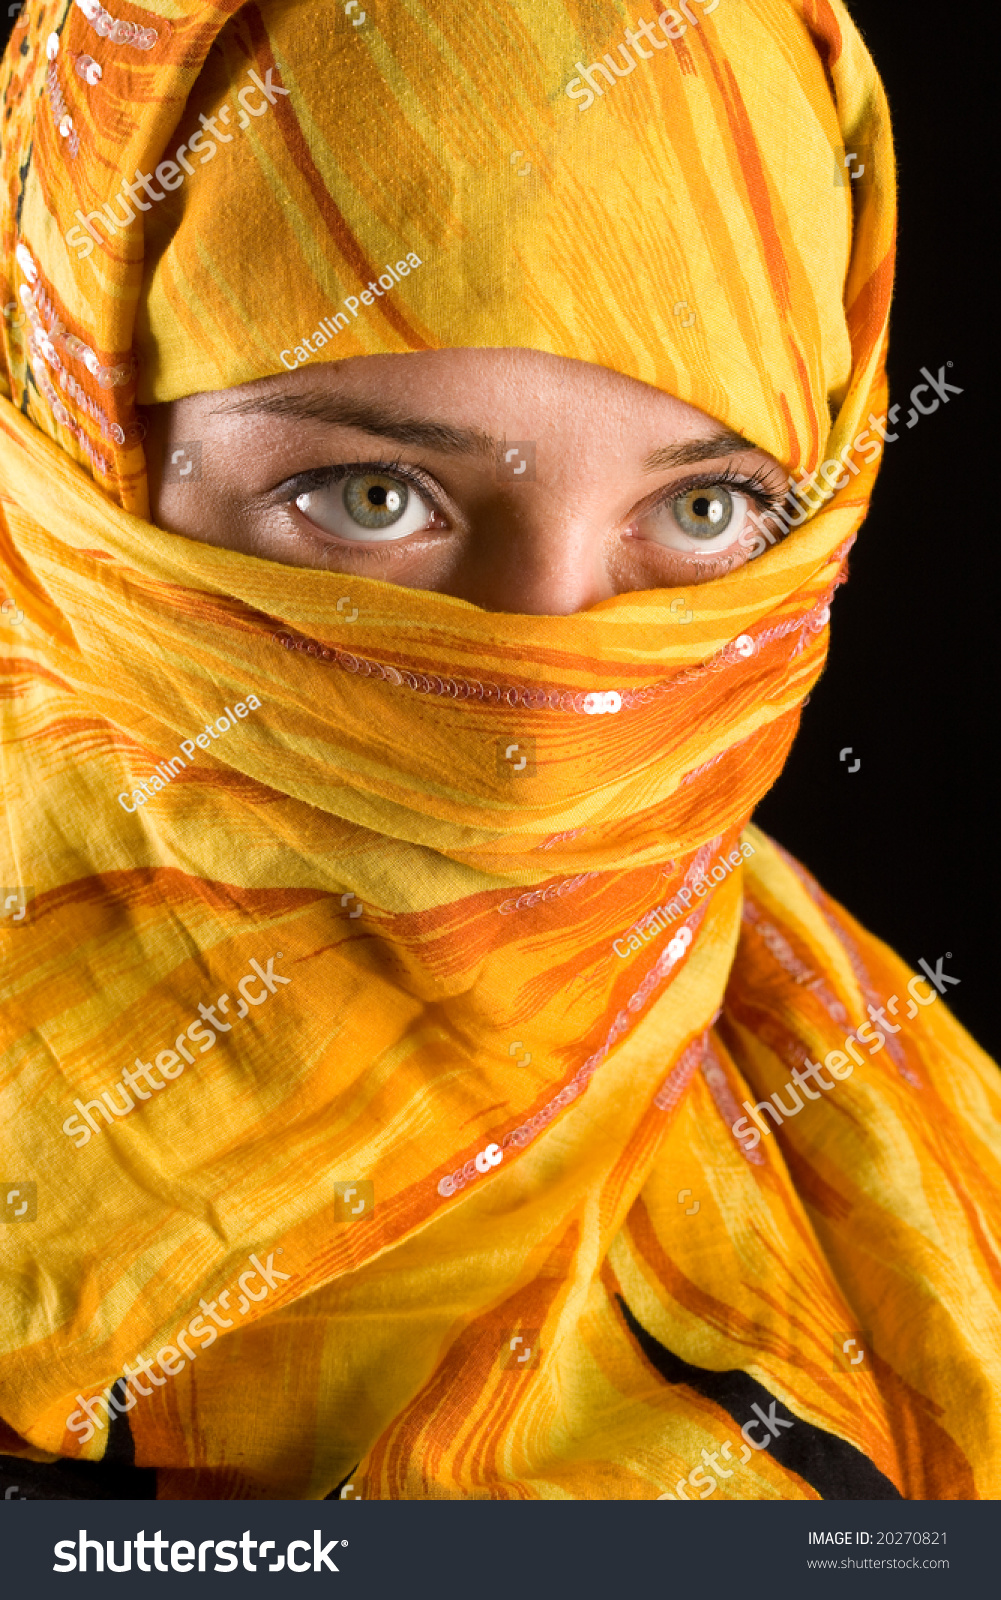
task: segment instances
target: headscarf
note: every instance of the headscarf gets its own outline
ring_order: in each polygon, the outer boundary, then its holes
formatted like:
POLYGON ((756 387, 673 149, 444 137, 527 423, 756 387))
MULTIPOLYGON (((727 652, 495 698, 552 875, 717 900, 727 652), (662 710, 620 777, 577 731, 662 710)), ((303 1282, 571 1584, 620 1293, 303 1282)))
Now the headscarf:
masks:
POLYGON ((14 610, 3 637, 4 880, 19 887, 4 923, 4 1162, 38 1210, 7 1229, 0 1395, 10 1454, 102 1460, 122 1436, 168 1497, 413 1497, 977 1497, 1001 1488, 986 1399, 997 1378, 997 1075, 930 986, 866 933, 748 819, 783 762, 825 655, 831 601, 876 476, 873 418, 886 420, 884 364, 893 257, 894 178, 886 99, 865 48, 839 0, 725 0, 668 11, 634 44, 615 0, 415 4, 389 21, 312 3, 102 8, 33 4, 4 61, 4 349, 9 398, 0 405, 3 577, 14 610), (140 404, 248 382, 318 359, 452 347, 523 347, 599 364, 682 398, 776 455, 797 482, 840 458, 844 482, 782 544, 704 586, 685 627, 672 589, 622 595, 571 617, 497 615, 447 596, 276 564, 175 536, 149 524, 140 404), (836 1053, 859 1060, 821 1090, 788 1093, 790 1072, 836 1053), (866 1015, 892 998, 914 1014, 881 1032, 866 1015))

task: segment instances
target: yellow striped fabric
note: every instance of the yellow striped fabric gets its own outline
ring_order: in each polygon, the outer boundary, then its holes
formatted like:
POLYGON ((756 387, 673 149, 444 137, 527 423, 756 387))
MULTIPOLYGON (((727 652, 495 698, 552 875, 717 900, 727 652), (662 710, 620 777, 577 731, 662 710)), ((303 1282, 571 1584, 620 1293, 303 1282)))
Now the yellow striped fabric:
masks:
POLYGON ((1000 1100, 996 1069, 948 1013, 941 966, 915 976, 748 820, 781 767, 825 655, 831 604, 875 481, 875 453, 783 544, 703 589, 690 627, 672 627, 673 590, 627 594, 570 617, 491 615, 452 597, 351 578, 357 618, 346 628, 337 578, 182 539, 149 523, 140 405, 235 385, 324 359, 445 347, 524 347, 593 362, 677 395, 752 439, 799 475, 842 453, 886 410, 884 365, 893 258, 895 177, 885 95, 839 0, 697 0, 636 21, 613 0, 401 4, 388 19, 312 4, 31 4, 3 63, 3 398, 0 402, 0 580, 11 603, 0 639, 2 1074, 2 1171, 38 1207, 5 1228, 0 1344, 0 1454, 103 1461, 123 1428, 166 1498, 638 1498, 969 1498, 998 1496, 1000 1100), (497 747, 532 738, 537 767, 513 788, 497 747))

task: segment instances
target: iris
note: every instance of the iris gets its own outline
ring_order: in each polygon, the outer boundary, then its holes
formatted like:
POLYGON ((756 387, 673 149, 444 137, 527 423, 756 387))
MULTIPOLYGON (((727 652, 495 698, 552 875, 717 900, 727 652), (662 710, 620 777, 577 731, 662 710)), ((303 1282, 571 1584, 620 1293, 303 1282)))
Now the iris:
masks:
POLYGON ((723 485, 714 485, 707 488, 701 487, 694 489, 671 503, 674 515, 679 525, 688 536, 700 539, 712 539, 727 529, 733 515, 734 499, 723 485))

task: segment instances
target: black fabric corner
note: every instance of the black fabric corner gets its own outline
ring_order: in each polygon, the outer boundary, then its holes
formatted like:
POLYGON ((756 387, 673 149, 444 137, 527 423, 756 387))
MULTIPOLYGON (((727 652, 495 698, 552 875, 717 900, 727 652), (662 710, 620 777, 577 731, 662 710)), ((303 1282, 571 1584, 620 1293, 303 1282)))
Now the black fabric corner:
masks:
POLYGON ((771 1439, 768 1449, 774 1460, 807 1482, 825 1500, 903 1500, 903 1496, 886 1476, 852 1444, 796 1416, 758 1382, 742 1370, 715 1371, 691 1365, 666 1348, 642 1327, 621 1296, 616 1296, 627 1325, 647 1359, 668 1383, 686 1385, 730 1414, 738 1429, 757 1415, 751 1410, 754 1403, 773 1418, 794 1424, 771 1439))

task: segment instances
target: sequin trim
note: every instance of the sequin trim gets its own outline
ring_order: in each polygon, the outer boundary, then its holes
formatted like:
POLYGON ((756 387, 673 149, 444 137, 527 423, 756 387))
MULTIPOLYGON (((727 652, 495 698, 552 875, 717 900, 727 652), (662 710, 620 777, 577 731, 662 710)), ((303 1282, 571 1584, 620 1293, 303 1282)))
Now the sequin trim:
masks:
POLYGON ((797 983, 815 994, 835 1022, 844 1025, 850 1024, 848 1012, 821 975, 801 961, 779 929, 765 919, 760 909, 752 899, 744 899, 743 920, 753 927, 774 959, 797 983))
POLYGON ((538 851, 549 850, 559 843, 569 841, 582 835, 588 831, 587 826, 565 831, 552 836, 535 847, 538 851))
POLYGON ((39 389, 50 406, 56 421, 73 435, 99 472, 108 477, 113 476, 113 465, 99 453, 84 430, 75 420, 59 397, 42 365, 38 364, 33 372, 39 389))
POLYGON ((548 902, 572 893, 585 884, 598 878, 601 874, 596 871, 591 871, 563 881, 558 885, 552 885, 543 891, 525 892, 516 899, 507 899, 496 908, 500 914, 510 915, 517 911, 533 907, 541 902, 548 902))
POLYGON ((764 645, 797 632, 799 636, 792 658, 804 648, 808 634, 818 634, 829 621, 832 590, 810 612, 753 636, 744 633, 726 645, 708 661, 644 689, 600 692, 508 685, 401 670, 312 640, 286 629, 271 636, 286 649, 302 651, 348 671, 382 679, 417 692, 508 707, 592 715, 599 709, 606 711, 638 708, 689 683, 701 681, 705 676, 754 657, 764 645), (604 702, 600 708, 594 705, 598 699, 604 702))
POLYGON ((92 28, 100 37, 109 39, 112 43, 129 45, 138 50, 147 51, 153 49, 157 43, 159 35, 155 28, 145 28, 138 24, 113 18, 96 0, 75 0, 76 6, 83 14, 92 28))
POLYGON ((133 359, 129 364, 113 368, 103 367, 89 347, 65 329, 44 286, 37 266, 23 241, 18 241, 15 250, 16 259, 27 282, 20 285, 19 298, 32 329, 28 342, 36 384, 52 410, 57 422, 72 433, 97 469, 105 476, 111 476, 114 468, 94 447, 86 433, 57 394, 44 369, 46 363, 57 376, 60 386, 96 424, 103 436, 122 449, 141 442, 147 431, 146 419, 138 418, 126 428, 112 421, 66 368, 56 347, 56 343, 80 360, 104 389, 130 381, 138 367, 133 359), (42 310, 48 320, 48 327, 43 319, 42 310))
POLYGON ((654 1098, 653 1104, 658 1110, 669 1112, 675 1109, 700 1065, 708 1045, 708 1030, 705 1030, 699 1037, 692 1041, 684 1051, 654 1098))
POLYGON ((64 97, 54 62, 50 60, 46 75, 46 88, 57 130, 61 137, 65 139, 72 159, 75 159, 79 151, 80 140, 73 127, 73 122, 64 97))
MULTIPOLYGON (((814 878, 786 851, 776 844, 779 853, 804 886, 847 955, 855 977, 867 1006, 877 1009, 883 1004, 880 994, 873 986, 870 975, 856 943, 847 930, 842 927, 827 905, 824 893, 814 878)), ((924 1088, 923 1080, 909 1065, 902 1047, 895 1035, 888 1033, 884 1035, 886 1048, 900 1075, 915 1088, 924 1088)))
MULTIPOLYGON (((703 907, 682 926, 626 1004, 618 1013, 603 1043, 576 1072, 567 1085, 532 1118, 504 1135, 498 1148, 501 1154, 512 1148, 524 1148, 545 1129, 559 1112, 586 1091, 590 1080, 603 1063, 620 1036, 631 1028, 630 1015, 641 1011, 653 992, 688 951, 707 908, 703 907)), ((475 1157, 453 1173, 442 1177, 436 1186, 438 1194, 447 1199, 499 1163, 500 1156, 484 1168, 478 1168, 475 1157)))
POLYGON ((737 1144, 745 1159, 755 1166, 766 1166, 766 1158, 757 1147, 749 1148, 733 1133, 734 1124, 740 1119, 742 1112, 731 1089, 727 1075, 710 1045, 706 1050, 701 1064, 702 1072, 717 1110, 737 1144))
MULTIPOLYGON (((132 381, 138 370, 138 362, 133 355, 127 363, 109 367, 102 364, 94 351, 82 340, 67 331, 59 318, 54 306, 42 283, 38 267, 24 241, 20 240, 16 245, 15 256, 28 284, 21 286, 20 297, 29 318, 37 333, 43 334, 54 343, 58 341, 71 357, 80 361, 102 389, 124 386, 132 381), (38 314, 40 310, 48 320, 47 331, 38 314)), ((140 437, 144 437, 146 429, 144 425, 140 437)))
POLYGON ((60 385, 95 422, 104 436, 121 448, 139 442, 144 437, 146 430, 145 419, 139 420, 124 430, 119 424, 111 422, 103 411, 67 371, 58 357, 51 339, 43 330, 39 334, 36 327, 35 334, 29 340, 29 350, 36 363, 36 378, 40 362, 45 361, 56 372, 60 385))

